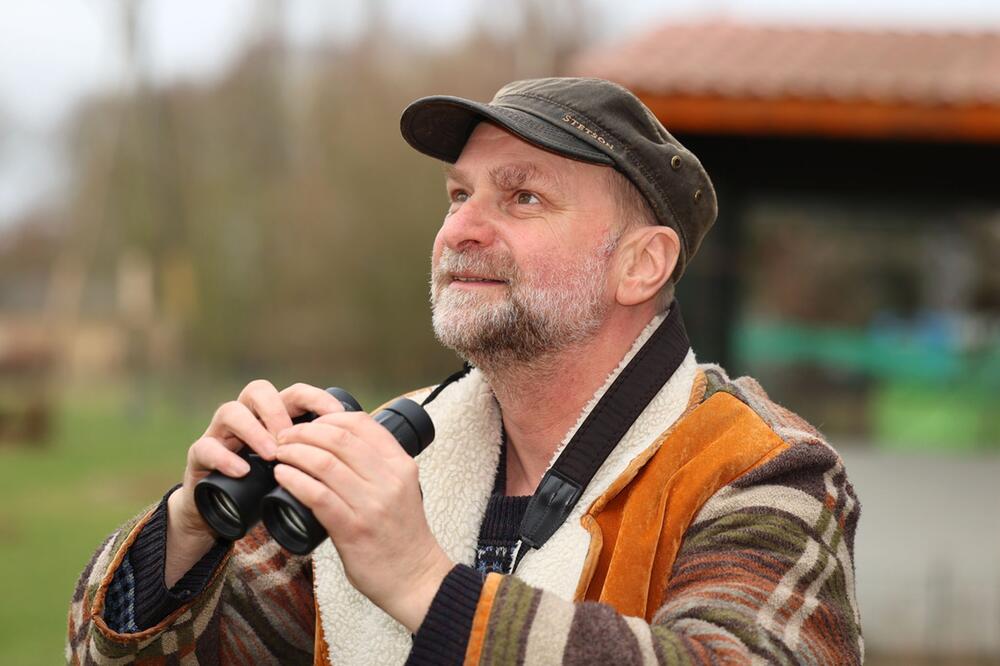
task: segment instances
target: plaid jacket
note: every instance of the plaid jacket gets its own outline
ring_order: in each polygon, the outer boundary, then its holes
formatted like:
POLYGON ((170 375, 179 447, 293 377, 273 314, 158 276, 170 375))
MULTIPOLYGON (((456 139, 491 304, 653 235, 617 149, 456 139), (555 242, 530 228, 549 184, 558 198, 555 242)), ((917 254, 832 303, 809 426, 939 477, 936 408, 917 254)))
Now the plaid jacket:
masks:
MULTIPOLYGON (((573 599, 526 584, 514 576, 488 575, 466 641, 465 663, 626 663, 699 664, 704 663, 859 664, 864 652, 854 588, 853 539, 860 509, 839 457, 809 424, 771 401, 752 378, 729 379, 718 366, 701 365, 685 413, 658 441, 658 447, 633 465, 627 482, 610 486, 585 514, 588 530, 598 535, 573 599)), ((80 577, 70 609, 67 660, 72 663, 299 663, 326 662, 328 645, 316 611, 312 562, 283 551, 259 528, 237 543, 201 594, 151 629, 130 635, 113 632, 102 617, 108 585, 149 514, 149 510, 121 527, 104 542, 80 577)))

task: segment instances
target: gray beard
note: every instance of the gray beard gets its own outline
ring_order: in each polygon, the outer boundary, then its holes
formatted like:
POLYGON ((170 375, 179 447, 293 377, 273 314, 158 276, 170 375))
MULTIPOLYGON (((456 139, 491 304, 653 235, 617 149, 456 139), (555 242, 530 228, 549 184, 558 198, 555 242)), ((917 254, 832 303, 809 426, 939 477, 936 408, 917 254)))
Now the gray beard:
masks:
POLYGON ((548 357, 579 344, 592 336, 602 323, 610 306, 604 299, 609 256, 614 247, 602 247, 596 256, 586 257, 575 266, 565 267, 539 279, 542 286, 529 284, 509 262, 501 263, 468 253, 457 253, 444 249, 439 267, 432 272, 431 287, 432 320, 435 334, 440 342, 477 367, 489 373, 513 365, 538 364, 548 357), (448 272, 466 271, 506 280, 504 295, 478 293, 449 288, 448 272))

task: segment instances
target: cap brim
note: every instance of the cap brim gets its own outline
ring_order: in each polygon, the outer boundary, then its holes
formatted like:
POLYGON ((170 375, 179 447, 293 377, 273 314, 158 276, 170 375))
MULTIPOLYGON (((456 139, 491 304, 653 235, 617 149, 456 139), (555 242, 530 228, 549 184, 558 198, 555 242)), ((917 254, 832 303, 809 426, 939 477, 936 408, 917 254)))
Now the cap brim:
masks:
POLYGON ((432 157, 451 163, 455 163, 478 122, 485 120, 501 127, 532 144, 570 158, 593 163, 610 165, 614 162, 608 155, 549 122, 527 112, 509 107, 485 104, 453 96, 432 96, 416 100, 404 110, 400 122, 402 137, 415 149, 432 157))

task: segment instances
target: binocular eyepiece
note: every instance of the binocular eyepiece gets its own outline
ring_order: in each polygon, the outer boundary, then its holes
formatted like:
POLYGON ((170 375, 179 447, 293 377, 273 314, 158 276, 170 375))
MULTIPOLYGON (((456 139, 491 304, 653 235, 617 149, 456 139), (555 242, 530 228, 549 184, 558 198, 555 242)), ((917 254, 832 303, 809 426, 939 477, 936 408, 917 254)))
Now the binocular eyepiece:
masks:
MULTIPOLYGON (((275 482, 273 471, 276 462, 263 459, 247 445, 237 453, 250 464, 250 471, 241 478, 232 478, 215 471, 197 483, 194 490, 195 502, 202 517, 221 538, 232 541, 241 538, 261 519, 273 538, 289 551, 303 556, 315 549, 328 535, 311 510, 275 482)), ((410 456, 415 456, 432 442, 435 434, 433 423, 425 410, 415 402, 406 398, 399 398, 372 417, 390 432, 410 456)), ((347 391, 334 387, 326 390, 341 403, 346 411, 361 411, 362 407, 347 391)), ((293 419, 293 423, 306 423, 316 418, 315 414, 307 413, 293 419)))

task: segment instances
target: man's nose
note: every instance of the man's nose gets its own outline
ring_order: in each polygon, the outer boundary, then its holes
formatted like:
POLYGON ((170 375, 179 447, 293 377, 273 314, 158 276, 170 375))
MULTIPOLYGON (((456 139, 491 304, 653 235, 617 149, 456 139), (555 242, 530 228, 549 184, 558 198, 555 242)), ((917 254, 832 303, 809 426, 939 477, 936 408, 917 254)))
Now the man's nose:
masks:
POLYGON ((450 249, 458 251, 473 245, 489 246, 493 241, 495 236, 495 211, 491 210, 487 201, 483 198, 472 196, 460 204, 456 209, 445 217, 440 233, 441 239, 450 249))

